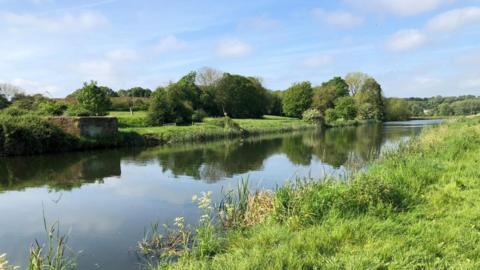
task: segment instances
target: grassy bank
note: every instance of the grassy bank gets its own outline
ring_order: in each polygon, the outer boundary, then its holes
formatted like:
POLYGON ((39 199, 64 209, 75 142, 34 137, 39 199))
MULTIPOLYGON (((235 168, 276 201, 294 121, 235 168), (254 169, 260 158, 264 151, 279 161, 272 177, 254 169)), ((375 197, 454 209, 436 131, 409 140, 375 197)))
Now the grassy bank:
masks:
POLYGON ((195 236, 173 262, 162 264, 157 268, 188 269, 476 269, 480 268, 480 169, 480 117, 456 120, 424 132, 420 137, 371 165, 368 171, 354 176, 348 181, 312 181, 301 181, 283 186, 273 193, 251 194, 247 200, 244 193, 235 200, 225 200, 220 215, 212 214, 209 222, 202 221, 195 231, 195 236))
MULTIPOLYGON (((245 136, 251 136, 276 132, 281 132, 310 129, 316 127, 299 119, 283 117, 271 116, 266 116, 262 119, 234 119, 234 125, 226 128, 224 118, 207 118, 201 123, 195 123, 189 126, 178 126, 170 125, 158 127, 138 127, 142 117, 140 113, 137 117, 134 113, 133 118, 137 118, 137 120, 129 120, 118 118, 124 128, 119 129, 123 132, 136 133, 146 138, 147 141, 152 141, 160 144, 181 142, 204 141, 245 136), (125 127, 127 121, 135 122, 133 126, 125 127)), ((128 118, 127 115, 122 117, 128 118)))

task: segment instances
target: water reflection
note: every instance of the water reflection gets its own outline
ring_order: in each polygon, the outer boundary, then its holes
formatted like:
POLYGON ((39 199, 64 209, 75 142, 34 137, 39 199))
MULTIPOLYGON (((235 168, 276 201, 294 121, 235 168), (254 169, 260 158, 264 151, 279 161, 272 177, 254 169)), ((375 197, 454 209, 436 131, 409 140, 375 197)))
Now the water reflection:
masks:
POLYGON ((188 176, 194 179, 212 183, 241 174, 261 170, 266 159, 277 154, 284 154, 293 165, 311 166, 313 159, 317 159, 335 169, 343 167, 354 171, 370 160, 378 157, 381 147, 386 143, 393 143, 412 136, 418 133, 421 129, 402 125, 391 125, 371 124, 358 127, 339 128, 266 136, 242 140, 224 141, 205 144, 189 144, 146 149, 128 150, 117 150, 97 152, 87 152, 58 155, 7 158, 0 160, 0 190, 20 190, 30 187, 46 186, 53 190, 70 190, 87 183, 101 182, 104 178, 117 176, 121 176, 121 163, 134 164, 139 166, 157 163, 160 170, 164 173, 169 172, 175 177, 188 176))
POLYGON ((82 252, 78 259, 79 269, 138 269, 138 259, 132 252, 136 243, 142 236, 145 227, 152 222, 167 223, 180 215, 185 217, 188 223, 195 222, 200 214, 197 207, 191 202, 192 195, 205 191, 213 191, 214 200, 220 195, 222 188, 234 187, 240 177, 249 177, 251 188, 274 188, 295 175, 321 177, 324 173, 341 174, 362 168, 366 162, 377 157, 384 149, 419 133, 424 126, 417 124, 394 124, 375 125, 271 135, 243 140, 222 141, 202 144, 179 145, 145 149, 127 149, 30 157, 0 158, 0 165, 0 253, 6 252, 13 263, 25 268, 30 242, 45 236, 42 228, 43 214, 44 207, 49 221, 60 221, 63 231, 70 231, 70 248, 82 252))

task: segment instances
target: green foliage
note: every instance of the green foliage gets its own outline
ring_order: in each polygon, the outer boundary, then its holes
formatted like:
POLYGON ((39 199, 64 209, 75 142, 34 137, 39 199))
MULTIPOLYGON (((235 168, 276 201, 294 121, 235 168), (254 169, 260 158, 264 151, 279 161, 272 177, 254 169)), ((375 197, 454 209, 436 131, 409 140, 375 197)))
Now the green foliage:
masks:
POLYGON ((327 82, 323 82, 321 86, 314 89, 313 102, 312 106, 317 109, 322 113, 325 113, 326 110, 335 106, 335 102, 338 98, 348 96, 349 92, 347 83, 340 77, 335 77, 327 82))
POLYGON ((30 115, 16 116, 0 115, 0 155, 23 155, 43 153, 56 151, 59 152, 73 149, 76 145, 76 140, 59 129, 41 118, 30 115))
POLYGON ((359 119, 372 119, 380 121, 384 119, 384 108, 382 91, 381 87, 376 80, 372 78, 368 78, 354 97, 357 105, 358 115, 359 119))
POLYGON ((283 115, 282 100, 282 92, 280 91, 267 91, 267 98, 268 104, 266 113, 269 115, 275 115, 279 116, 283 115))
POLYGON ((178 269, 374 269, 474 269, 480 268, 478 228, 474 225, 480 214, 480 210, 477 206, 480 202, 478 183, 480 176, 478 168, 480 144, 479 117, 446 124, 426 132, 418 139, 400 147, 397 151, 385 154, 381 160, 370 166, 368 172, 361 172, 348 181, 334 181, 330 178, 319 181, 299 180, 293 184, 288 184, 276 190, 271 218, 253 227, 220 231, 216 235, 219 246, 212 253, 201 256, 182 256, 174 263, 162 267, 178 269))
POLYGON ((92 116, 92 112, 88 110, 83 106, 77 103, 70 105, 65 112, 66 115, 69 116, 88 116, 92 116))
POLYGON ((144 111, 148 110, 150 103, 151 98, 133 97, 126 96, 122 96, 120 97, 114 97, 110 98, 111 101, 111 105, 110 109, 114 111, 144 111))
POLYGON ((172 112, 169 103, 167 99, 167 92, 162 88, 158 88, 153 94, 147 116, 147 120, 150 125, 155 126, 160 126, 172 120, 172 112))
POLYGON ((316 109, 309 109, 305 111, 304 111, 302 115, 302 119, 307 122, 309 123, 316 124, 323 124, 324 122, 324 118, 320 111, 319 111, 316 109))
POLYGON ((385 119, 389 121, 397 121, 408 120, 411 116, 412 115, 410 107, 407 101, 402 99, 394 98, 389 98, 385 99, 385 119))
POLYGON ((409 102, 410 108, 412 108, 412 114, 415 116, 439 116, 462 115, 468 115, 475 114, 480 112, 479 108, 480 98, 472 95, 464 95, 466 96, 450 97, 446 97, 438 96, 427 98, 410 98, 404 99, 409 102))
POLYGON ((215 101, 218 107, 229 116, 235 118, 260 118, 265 114, 268 105, 267 92, 258 80, 237 75, 225 73, 222 78, 218 82, 214 91, 215 101))
POLYGON ((15 106, 10 106, 12 107, 9 107, 0 111, 0 112, 2 115, 13 116, 20 116, 30 114, 30 111, 23 109, 21 109, 15 106))
POLYGON ((140 97, 147 98, 151 96, 153 92, 149 89, 147 88, 137 87, 133 87, 133 88, 126 90, 120 90, 117 92, 117 96, 124 97, 140 97))
POLYGON ((102 116, 107 115, 111 104, 110 100, 108 97, 106 92, 100 88, 94 80, 89 83, 84 83, 84 87, 80 89, 76 95, 77 100, 79 105, 88 112, 92 115, 97 116, 102 116))
POLYGON ((199 109, 195 111, 194 112, 192 116, 193 123, 194 122, 202 122, 204 118, 206 118, 208 116, 206 112, 202 109, 199 109))
POLYGON ((4 94, 0 94, 0 110, 5 108, 9 106, 10 104, 9 100, 7 98, 4 94))
POLYGON ((312 101, 312 96, 313 90, 310 82, 304 81, 306 82, 296 83, 286 90, 283 96, 283 100, 282 101, 284 114, 291 117, 301 118, 303 112, 310 108, 312 101))
POLYGON ((40 115, 51 116, 59 116, 64 114, 64 113, 67 109, 67 105, 56 101, 48 100, 38 104, 37 110, 40 115))

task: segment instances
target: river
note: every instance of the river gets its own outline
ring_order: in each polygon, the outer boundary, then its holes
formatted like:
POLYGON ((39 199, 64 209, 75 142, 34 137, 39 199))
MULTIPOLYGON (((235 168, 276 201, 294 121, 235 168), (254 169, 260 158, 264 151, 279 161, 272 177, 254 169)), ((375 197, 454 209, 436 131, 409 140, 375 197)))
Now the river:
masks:
POLYGON ((63 233, 69 234, 68 246, 79 253, 77 259, 79 269, 139 269, 139 263, 135 250, 136 243, 143 237, 144 229, 154 222, 169 223, 177 216, 184 216, 189 223, 194 223, 200 213, 191 200, 192 196, 203 191, 212 191, 215 200, 222 190, 235 187, 240 179, 248 177, 250 189, 272 189, 295 177, 310 177, 319 178, 326 175, 338 176, 341 181, 351 173, 365 168, 368 162, 377 158, 385 151, 419 134, 423 128, 439 123, 442 120, 416 120, 418 121, 391 122, 353 127, 270 135, 241 140, 220 141, 203 144, 188 144, 142 149, 125 149, 24 157, 1 158, 0 163, 0 253, 7 253, 9 261, 24 268, 31 243, 36 239, 44 240, 43 216, 50 225, 58 220, 63 233))

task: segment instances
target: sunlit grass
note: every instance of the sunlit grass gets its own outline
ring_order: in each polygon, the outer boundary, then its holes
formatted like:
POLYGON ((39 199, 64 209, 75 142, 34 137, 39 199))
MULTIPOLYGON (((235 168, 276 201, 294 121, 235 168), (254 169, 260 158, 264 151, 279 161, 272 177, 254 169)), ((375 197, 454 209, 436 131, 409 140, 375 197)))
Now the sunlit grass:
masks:
MULTIPOLYGON (((480 118, 464 118, 426 131, 420 138, 382 156, 381 160, 371 165, 368 171, 354 175, 347 181, 313 181, 300 181, 280 187, 273 195, 273 207, 267 207, 268 217, 260 219, 252 226, 230 226, 225 230, 217 230, 209 235, 209 242, 217 245, 206 257, 195 252, 195 246, 191 252, 197 256, 181 256, 177 263, 162 265, 162 268, 189 269, 480 269, 480 169, 480 118)), ((197 241, 202 241, 202 235, 197 235, 197 241)))

